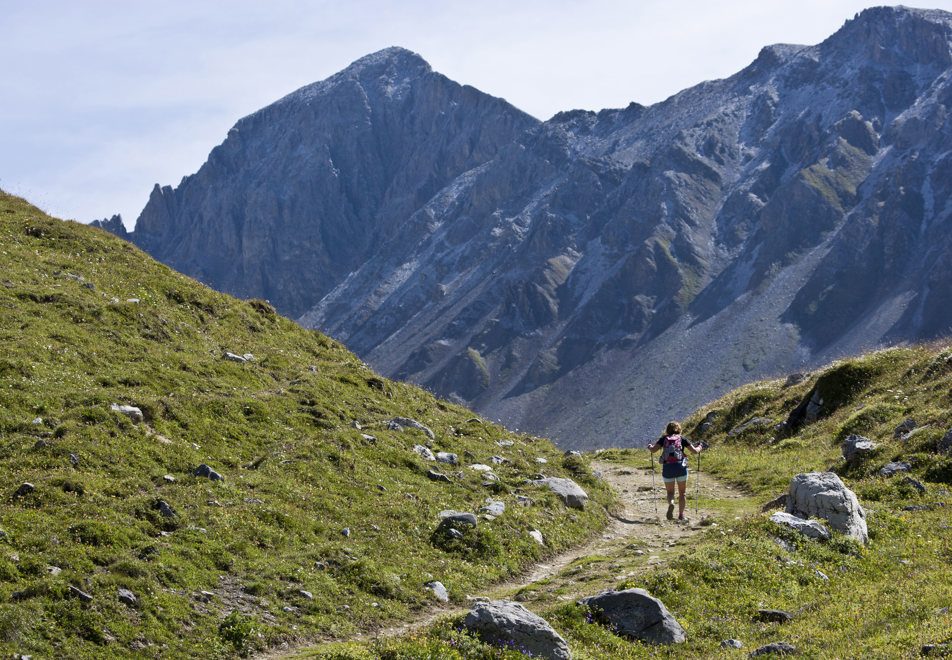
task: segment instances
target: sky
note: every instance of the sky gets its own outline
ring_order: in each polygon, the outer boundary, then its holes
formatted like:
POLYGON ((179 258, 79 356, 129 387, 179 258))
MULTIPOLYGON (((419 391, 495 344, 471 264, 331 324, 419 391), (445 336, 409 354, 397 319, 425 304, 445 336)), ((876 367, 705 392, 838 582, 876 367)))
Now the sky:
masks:
MULTIPOLYGON (((762 46, 778 43, 817 44, 862 10, 877 3, 837 0, 435 0, 0 0, 0 60, 3 64, 3 99, 0 103, 0 189, 21 196, 53 216, 87 222, 120 213, 130 230, 155 184, 177 186, 183 177, 196 172, 237 121, 305 85, 327 78, 363 56, 390 46, 400 46, 420 54, 436 72, 505 100, 542 120, 562 110, 620 108, 634 101, 648 106, 703 81, 728 77, 753 62, 762 46)), ((929 4, 906 5, 952 10, 952 0, 934 0, 929 4)))

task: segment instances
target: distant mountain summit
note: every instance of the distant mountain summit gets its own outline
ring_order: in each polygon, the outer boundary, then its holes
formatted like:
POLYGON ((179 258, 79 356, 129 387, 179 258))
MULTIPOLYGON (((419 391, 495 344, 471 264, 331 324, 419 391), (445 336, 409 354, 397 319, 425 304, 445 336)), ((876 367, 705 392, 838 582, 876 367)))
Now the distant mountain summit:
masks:
POLYGON ((865 10, 820 45, 765 47, 751 65, 728 79, 703 83, 652 106, 593 112, 571 110, 542 123, 499 99, 445 79, 417 56, 400 48, 381 51, 238 122, 202 168, 175 189, 156 187, 130 238, 163 262, 231 294, 269 299, 283 313, 338 338, 383 373, 419 383, 515 426, 555 436, 561 445, 584 448, 639 443, 676 418, 746 380, 798 370, 887 342, 946 335, 952 325, 952 46, 952 14, 898 7, 865 10))
POLYGON ((352 271, 371 261, 381 243, 399 234, 407 217, 462 174, 486 162, 538 121, 500 100, 461 86, 436 73, 420 57, 404 49, 390 48, 363 58, 327 80, 303 88, 239 121, 196 174, 185 178, 176 189, 156 186, 135 227, 133 241, 160 260, 214 287, 242 297, 268 297, 282 313, 294 317, 307 311, 352 271))

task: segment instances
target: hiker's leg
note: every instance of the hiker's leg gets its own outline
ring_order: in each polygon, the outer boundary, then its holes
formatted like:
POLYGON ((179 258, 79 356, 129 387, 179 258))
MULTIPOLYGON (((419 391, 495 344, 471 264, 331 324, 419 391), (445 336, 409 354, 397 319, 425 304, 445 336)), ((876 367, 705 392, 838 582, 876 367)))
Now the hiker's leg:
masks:
POLYGON ((669 520, 673 518, 674 501, 675 495, 674 496, 675 482, 673 479, 669 481, 665 481, 665 486, 667 494, 668 509, 667 510, 666 516, 669 520))
POLYGON ((679 507, 679 518, 683 516, 686 504, 686 486, 687 482, 686 479, 683 481, 678 481, 677 483, 679 495, 678 501, 679 507))

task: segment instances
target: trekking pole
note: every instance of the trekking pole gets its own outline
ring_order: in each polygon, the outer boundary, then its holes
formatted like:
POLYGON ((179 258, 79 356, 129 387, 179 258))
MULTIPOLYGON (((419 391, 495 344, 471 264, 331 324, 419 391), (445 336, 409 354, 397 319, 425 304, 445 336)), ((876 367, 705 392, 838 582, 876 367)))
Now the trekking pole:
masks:
POLYGON ((698 467, 696 479, 696 516, 700 515, 699 514, 699 495, 700 475, 701 471, 700 464, 700 451, 703 451, 703 442, 697 456, 698 460, 698 467))
POLYGON ((649 463, 651 467, 652 479, 652 483, 651 496, 654 501, 655 512, 656 514, 656 519, 659 515, 658 512, 656 495, 655 486, 655 469, 653 457, 651 452, 649 450, 649 463))

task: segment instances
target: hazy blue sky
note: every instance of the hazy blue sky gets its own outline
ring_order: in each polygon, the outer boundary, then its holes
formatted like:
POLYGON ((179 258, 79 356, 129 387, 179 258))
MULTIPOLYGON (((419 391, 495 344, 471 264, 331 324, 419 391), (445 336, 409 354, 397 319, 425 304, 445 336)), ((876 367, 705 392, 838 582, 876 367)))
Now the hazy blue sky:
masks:
MULTIPOLYGON (((24 197, 55 216, 87 222, 120 213, 131 228, 155 183, 177 186, 182 177, 195 172, 236 121, 304 85, 324 79, 364 55, 395 44, 419 53, 440 74, 503 98, 542 120, 561 110, 622 107, 633 101, 650 105, 701 81, 729 76, 750 63, 764 45, 779 43, 816 44, 872 3, 844 0, 401 0, 0 0, 0 58, 4 71, 4 92, 0 110, 0 188, 24 197)), ((925 6, 952 11, 952 0, 936 0, 925 6)))

